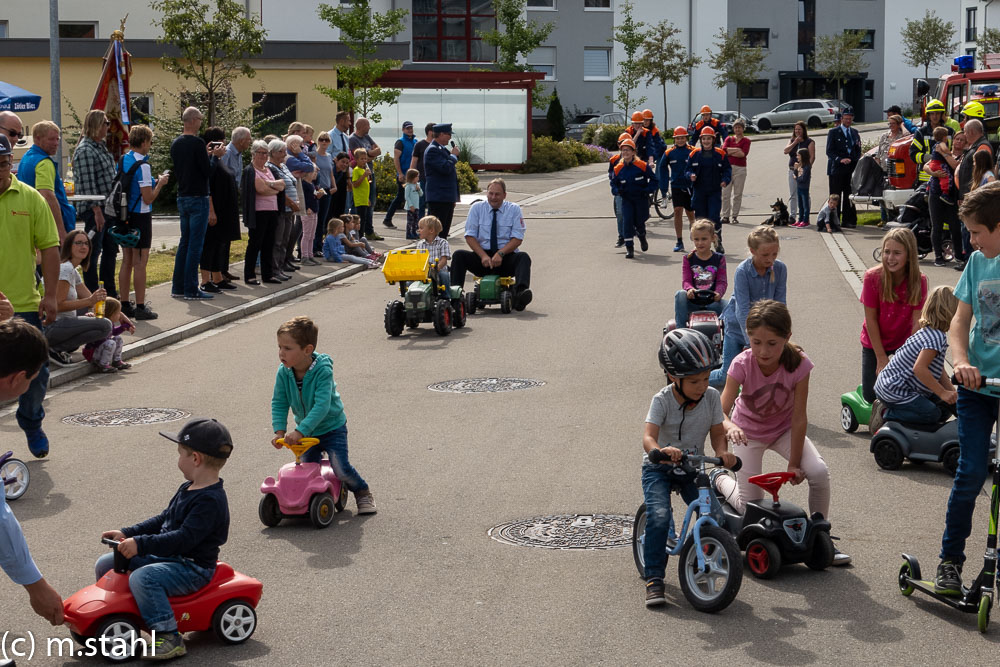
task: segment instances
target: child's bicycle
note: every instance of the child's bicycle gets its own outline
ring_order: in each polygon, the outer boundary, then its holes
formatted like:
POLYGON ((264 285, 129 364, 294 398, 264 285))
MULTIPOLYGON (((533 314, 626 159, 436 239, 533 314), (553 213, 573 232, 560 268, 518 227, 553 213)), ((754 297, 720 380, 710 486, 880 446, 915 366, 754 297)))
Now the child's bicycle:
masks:
MULTIPOLYGON (((989 622, 996 584, 997 570, 997 523, 1000 512, 1000 460, 994 456, 991 463, 993 474, 987 540, 982 570, 977 575, 971 586, 963 587, 962 596, 949 596, 936 593, 934 589, 934 582, 922 579, 919 562, 916 557, 903 553, 902 557, 904 561, 898 572, 898 583, 900 591, 904 596, 910 596, 915 590, 920 591, 963 612, 977 614, 977 626, 980 632, 986 632, 989 622)), ((982 378, 982 386, 1000 387, 1000 379, 982 378)), ((994 437, 1000 439, 1000 420, 997 420, 994 437)))
POLYGON ((401 300, 389 301, 384 312, 385 332, 394 337, 401 335, 405 326, 412 329, 418 327, 420 323, 432 323, 436 332, 443 337, 450 334, 453 328, 463 328, 466 323, 466 303, 461 286, 452 286, 449 292, 431 276, 428 251, 416 249, 397 249, 389 252, 385 259, 382 270, 388 285, 399 284, 401 300))
POLYGON ((30 477, 28 468, 24 462, 13 457, 13 451, 8 451, 0 457, 0 484, 3 488, 6 501, 16 500, 24 495, 29 485, 30 477))
MULTIPOLYGON (((682 592, 694 608, 702 612, 714 613, 726 608, 735 598, 741 586, 743 574, 742 559, 740 549, 732 535, 711 516, 711 485, 705 467, 707 463, 722 467, 722 458, 685 454, 676 466, 684 468, 686 473, 696 475, 698 498, 688 506, 680 534, 675 545, 667 547, 667 555, 679 555, 679 576, 682 592), (696 463, 698 469, 689 466, 696 463)), ((645 577, 644 544, 646 521, 646 507, 643 503, 636 513, 633 530, 633 556, 640 576, 645 577)), ((669 463, 659 450, 649 452, 649 460, 654 463, 669 463)), ((739 470, 743 462, 738 458, 733 470, 739 470)))
POLYGON ((347 500, 348 489, 337 477, 329 461, 325 459, 320 463, 303 463, 300 458, 305 451, 319 443, 319 439, 306 437, 294 446, 281 439, 277 442, 295 453, 295 462, 286 464, 279 470, 277 480, 269 475, 259 487, 264 495, 259 504, 259 518, 265 526, 274 527, 284 518, 308 516, 315 528, 325 528, 331 524, 337 512, 343 511, 347 500))

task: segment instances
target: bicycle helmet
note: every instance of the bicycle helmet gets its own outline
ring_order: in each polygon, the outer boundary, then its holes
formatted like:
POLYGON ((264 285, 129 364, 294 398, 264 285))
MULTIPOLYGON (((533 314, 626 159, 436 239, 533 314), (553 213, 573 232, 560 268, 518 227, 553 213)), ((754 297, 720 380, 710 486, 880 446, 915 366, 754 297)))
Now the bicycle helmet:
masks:
POLYGON ((946 110, 944 104, 939 100, 935 99, 931 99, 927 104, 925 108, 925 112, 943 112, 946 110))
POLYGON ((140 233, 137 228, 126 225, 114 225, 107 231, 114 241, 123 247, 134 248, 138 246, 140 239, 140 233))
POLYGON ((985 110, 983 105, 977 101, 970 101, 963 107, 962 112, 964 115, 970 118, 983 119, 985 115, 985 110))
POLYGON ((698 374, 719 367, 721 360, 717 349, 705 335, 697 331, 686 328, 670 330, 663 336, 658 355, 660 365, 665 373, 675 378, 682 378, 698 374))

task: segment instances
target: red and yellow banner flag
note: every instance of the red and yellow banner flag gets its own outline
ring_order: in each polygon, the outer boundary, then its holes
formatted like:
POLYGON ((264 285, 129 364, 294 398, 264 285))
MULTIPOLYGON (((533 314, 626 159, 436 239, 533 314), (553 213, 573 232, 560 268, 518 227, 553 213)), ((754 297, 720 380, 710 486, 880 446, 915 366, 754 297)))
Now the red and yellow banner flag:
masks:
POLYGON ((90 108, 104 110, 111 123, 107 139, 108 149, 116 160, 128 150, 128 134, 131 123, 130 110, 129 84, 131 73, 131 56, 123 46, 124 34, 123 29, 114 31, 108 51, 104 58, 104 65, 100 81, 90 108))

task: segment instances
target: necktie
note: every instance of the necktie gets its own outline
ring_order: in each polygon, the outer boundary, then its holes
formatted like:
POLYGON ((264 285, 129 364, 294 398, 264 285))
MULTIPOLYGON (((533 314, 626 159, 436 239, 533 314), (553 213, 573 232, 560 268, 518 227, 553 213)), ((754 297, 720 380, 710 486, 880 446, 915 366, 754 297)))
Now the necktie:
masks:
POLYGON ((497 220, 498 209, 493 208, 492 211, 492 222, 490 236, 490 253, 491 255, 496 253, 498 249, 498 218, 497 220))

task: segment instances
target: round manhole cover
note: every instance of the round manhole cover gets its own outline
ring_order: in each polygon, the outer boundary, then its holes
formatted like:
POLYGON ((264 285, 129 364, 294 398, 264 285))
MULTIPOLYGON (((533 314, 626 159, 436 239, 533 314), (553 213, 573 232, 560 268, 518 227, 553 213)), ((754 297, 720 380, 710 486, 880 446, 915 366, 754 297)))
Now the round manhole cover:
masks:
POLYGON ((62 419, 63 423, 92 427, 114 427, 151 424, 175 421, 189 417, 190 413, 178 409, 166 408, 123 408, 90 412, 67 416, 62 419))
POLYGON ((493 539, 506 544, 555 549, 584 549, 589 550, 606 549, 630 546, 632 541, 633 517, 620 515, 590 514, 577 514, 575 515, 553 515, 520 520, 495 526, 488 531, 488 535, 493 539))
POLYGON ((430 391, 460 393, 488 393, 513 391, 533 388, 542 386, 546 383, 540 380, 517 378, 472 378, 439 382, 428 386, 430 391))

